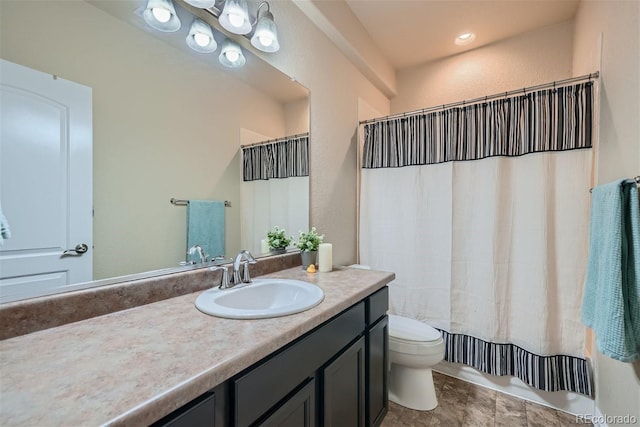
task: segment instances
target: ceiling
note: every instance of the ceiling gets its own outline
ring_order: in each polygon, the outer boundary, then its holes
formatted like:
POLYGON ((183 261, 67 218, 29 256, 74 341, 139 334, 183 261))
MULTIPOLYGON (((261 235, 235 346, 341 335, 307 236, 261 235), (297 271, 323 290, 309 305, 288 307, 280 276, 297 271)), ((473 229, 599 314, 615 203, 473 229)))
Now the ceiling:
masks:
POLYGON ((469 50, 539 28, 572 19, 575 15, 580 0, 500 0, 496 1, 476 0, 345 0, 372 40, 392 66, 397 70, 423 63, 469 50), (454 43, 456 36, 465 31, 475 32, 476 39, 469 45, 459 46, 454 43))

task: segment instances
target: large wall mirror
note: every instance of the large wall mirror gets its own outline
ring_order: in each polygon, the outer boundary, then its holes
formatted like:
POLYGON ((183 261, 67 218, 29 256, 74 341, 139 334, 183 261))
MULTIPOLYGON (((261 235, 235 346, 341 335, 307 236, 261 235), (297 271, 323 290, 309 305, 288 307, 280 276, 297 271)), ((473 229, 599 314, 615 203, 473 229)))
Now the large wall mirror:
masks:
MULTIPOLYGON (((183 43, 190 24, 188 17, 179 33, 172 38, 145 26, 138 12, 147 2, 139 0, 47 0, 43 1, 1 0, 0 56, 4 59, 93 88, 93 281, 176 267, 186 257, 186 207, 170 203, 170 198, 229 201, 230 207, 225 208, 225 256, 232 257, 241 249, 242 185, 241 145, 306 132, 309 128, 308 90, 258 58, 245 48, 247 63, 242 69, 226 69, 218 63, 218 52, 208 55, 193 52, 183 43)), ((295 200, 308 208, 308 191, 295 200)), ((10 210, 3 199, 5 214, 10 210)))

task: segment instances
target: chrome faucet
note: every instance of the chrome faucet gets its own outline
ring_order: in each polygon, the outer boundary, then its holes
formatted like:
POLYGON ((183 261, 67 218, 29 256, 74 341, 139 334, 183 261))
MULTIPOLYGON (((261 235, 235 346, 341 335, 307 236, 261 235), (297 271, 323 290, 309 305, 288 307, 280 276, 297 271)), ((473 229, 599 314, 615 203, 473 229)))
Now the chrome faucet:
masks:
POLYGON ((231 287, 230 281, 229 279, 228 268, 224 266, 215 266, 208 268, 213 272, 214 272, 218 270, 222 270, 222 273, 221 282, 219 286, 218 285, 219 289, 226 289, 231 287))
POLYGON ((188 254, 191 255, 197 253, 200 259, 200 262, 203 263, 207 262, 207 257, 203 249, 200 245, 194 245, 188 250, 188 254))
POLYGON ((250 252, 246 250, 241 250, 238 254, 235 259, 234 264, 234 268, 233 279, 234 285, 242 283, 250 283, 251 279, 249 273, 249 264, 254 264, 257 262, 250 252), (241 264, 243 267, 243 275, 240 274, 240 270, 241 264), (243 259, 245 260, 243 263, 243 259))

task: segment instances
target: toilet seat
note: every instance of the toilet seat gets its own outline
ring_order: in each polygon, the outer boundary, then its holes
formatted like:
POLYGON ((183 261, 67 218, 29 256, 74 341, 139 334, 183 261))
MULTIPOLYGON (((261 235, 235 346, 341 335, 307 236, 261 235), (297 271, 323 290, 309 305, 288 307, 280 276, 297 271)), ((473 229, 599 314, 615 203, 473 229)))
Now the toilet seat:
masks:
POLYGON ((422 322, 416 320, 395 315, 389 315, 389 346, 390 350, 401 353, 417 355, 432 355, 442 353, 444 349, 444 342, 440 332, 434 328, 422 322))

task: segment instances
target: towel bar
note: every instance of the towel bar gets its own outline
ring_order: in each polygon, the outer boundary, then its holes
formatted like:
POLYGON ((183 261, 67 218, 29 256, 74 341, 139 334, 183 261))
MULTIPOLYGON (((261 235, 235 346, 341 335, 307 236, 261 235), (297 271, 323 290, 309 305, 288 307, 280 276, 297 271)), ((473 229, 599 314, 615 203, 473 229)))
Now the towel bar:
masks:
MULTIPOLYGON (((189 200, 186 200, 171 198, 170 201, 173 205, 180 206, 184 206, 188 205, 189 200)), ((225 200, 224 203, 225 207, 231 207, 231 203, 230 202, 225 200)))
MULTIPOLYGON (((625 184, 629 184, 634 183, 637 185, 640 185, 640 175, 633 177, 624 181, 625 184)), ((592 187, 589 191, 591 193, 593 189, 592 187)))

